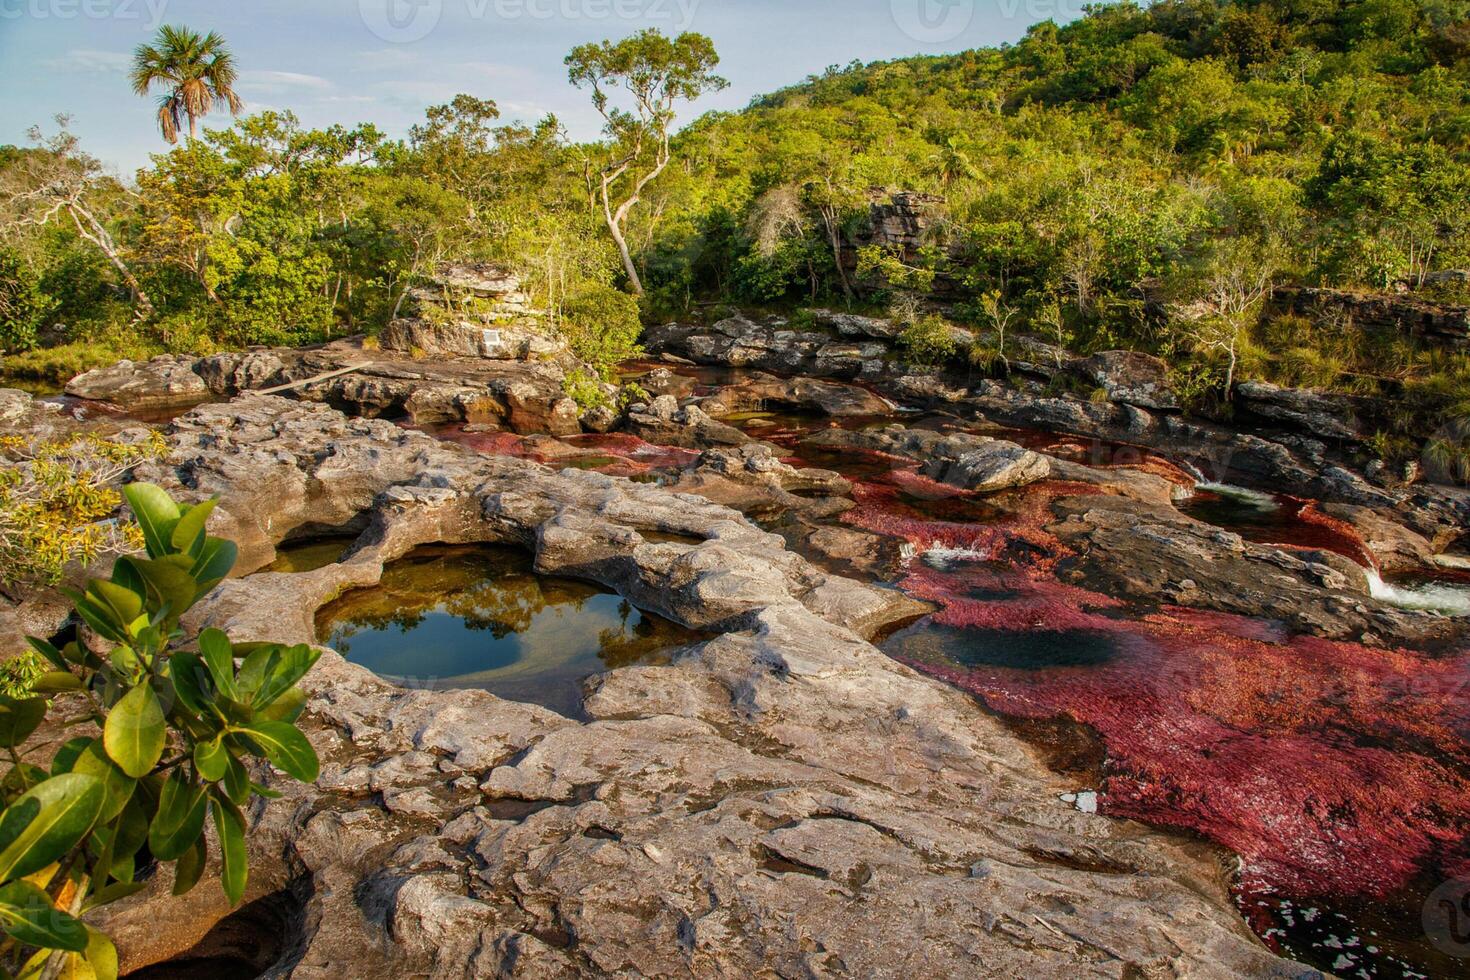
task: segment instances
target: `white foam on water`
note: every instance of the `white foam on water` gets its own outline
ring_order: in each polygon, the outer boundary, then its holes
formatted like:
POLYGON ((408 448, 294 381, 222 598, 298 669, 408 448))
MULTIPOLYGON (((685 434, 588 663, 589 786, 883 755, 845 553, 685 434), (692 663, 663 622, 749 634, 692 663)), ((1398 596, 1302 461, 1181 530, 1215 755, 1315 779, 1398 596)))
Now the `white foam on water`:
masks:
POLYGON ((1280 505, 1276 498, 1270 494, 1234 485, 1209 482, 1201 482, 1196 485, 1196 491, 1204 491, 1239 501, 1261 511, 1272 511, 1280 509, 1280 505))
POLYGON ((986 562, 992 556, 987 552, 972 549, 956 548, 935 545, 930 547, 923 552, 922 559, 925 563, 936 569, 945 570, 954 564, 986 562))
POLYGON ((1414 585, 1396 585, 1385 582, 1377 572, 1370 569, 1367 573, 1370 595, 1379 601, 1404 609, 1435 612, 1454 617, 1470 616, 1470 589, 1439 583, 1426 583, 1414 585))

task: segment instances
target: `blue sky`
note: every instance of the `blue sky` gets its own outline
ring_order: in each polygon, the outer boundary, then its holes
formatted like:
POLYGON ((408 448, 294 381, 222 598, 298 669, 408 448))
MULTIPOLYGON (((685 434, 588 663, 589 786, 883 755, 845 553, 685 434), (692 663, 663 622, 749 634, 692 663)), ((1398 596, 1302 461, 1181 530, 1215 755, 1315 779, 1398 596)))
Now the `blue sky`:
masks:
POLYGON ((308 125, 370 121, 398 136, 422 116, 423 108, 463 92, 497 100, 506 118, 531 120, 555 111, 577 138, 594 136, 598 123, 584 95, 568 86, 561 60, 574 44, 629 34, 648 25, 672 34, 685 28, 713 36, 732 88, 699 102, 699 110, 742 107, 755 95, 782 87, 833 64, 957 50, 1014 41, 1035 21, 1076 17, 1082 0, 232 0, 0 0, 0 143, 24 143, 27 128, 66 111, 84 147, 120 173, 130 173, 163 145, 154 128, 152 102, 132 95, 124 78, 131 51, 163 22, 219 31, 228 39, 242 71, 239 89, 249 109, 290 108, 308 125))

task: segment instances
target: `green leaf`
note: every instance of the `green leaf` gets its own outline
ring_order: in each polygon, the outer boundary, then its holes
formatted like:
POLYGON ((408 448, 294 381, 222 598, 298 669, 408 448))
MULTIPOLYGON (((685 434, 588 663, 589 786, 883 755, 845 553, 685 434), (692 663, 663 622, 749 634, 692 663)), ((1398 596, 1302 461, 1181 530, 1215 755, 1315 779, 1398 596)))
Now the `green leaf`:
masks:
POLYGON ((88 927, 88 944, 83 957, 92 972, 92 980, 118 980, 119 960, 115 946, 107 935, 98 930, 88 927))
POLYGON ((200 594, 205 594, 226 577, 233 568, 238 558, 238 549, 234 542, 215 538, 207 538, 200 552, 190 570, 191 574, 199 584, 200 594))
POLYGON ((238 729, 260 747, 273 765, 302 782, 314 782, 319 774, 319 762, 313 747, 303 734, 291 723, 272 721, 261 721, 249 726, 242 726, 238 729))
POLYGON ((108 655, 108 660, 119 678, 130 678, 137 677, 144 669, 142 661, 135 649, 129 645, 122 644, 113 648, 108 655))
POLYGON ((124 632, 125 624, 118 623, 113 612, 108 608, 98 604, 83 594, 74 590, 62 589, 62 591, 72 603, 75 610, 87 625, 103 637, 116 643, 125 643, 128 639, 124 632))
POLYGON ((304 710, 307 700, 305 692, 300 687, 293 687, 285 692, 268 706, 256 712, 256 719, 287 722, 295 722, 304 710))
POLYGON ((117 560, 114 564, 110 578, 113 583, 129 590, 140 596, 146 596, 146 583, 136 569, 131 560, 127 561, 117 560))
POLYGON ((39 653, 59 670, 69 670, 69 665, 62 653, 52 644, 42 639, 34 637, 27 637, 27 641, 31 647, 39 653))
POLYGON ((60 858, 82 841, 97 821, 106 800, 102 783, 94 777, 78 773, 66 773, 46 780, 21 796, 0 815, 0 881, 24 877, 40 870, 60 858))
POLYGON ((147 584, 149 594, 158 610, 167 612, 167 619, 175 621, 192 606, 199 596, 198 583, 190 572, 191 560, 184 556, 173 555, 147 561, 130 560, 147 584))
POLYGON ((37 697, 18 699, 0 695, 0 747, 15 747, 23 743, 39 726, 46 716, 46 699, 37 697))
POLYGON ((201 879, 208 862, 208 845, 207 838, 201 834, 191 846, 178 860, 175 865, 175 877, 172 892, 174 896, 186 895, 201 879))
POLYGON ((227 772, 230 756, 220 737, 212 740, 199 742, 195 747, 193 755, 195 766, 202 778, 211 782, 221 780, 227 772))
POLYGON ((209 516, 219 502, 217 497, 194 506, 182 514, 171 534, 170 543, 177 551, 194 555, 202 544, 201 540, 205 535, 205 526, 209 516))
POLYGON ((120 817, 115 823, 115 833, 112 843, 113 847, 114 865, 132 859, 148 840, 152 807, 152 800, 142 793, 135 793, 120 817))
POLYGON ((144 608, 144 596, 129 589, 106 580, 94 579, 87 584, 87 594, 96 600, 99 605, 109 608, 116 617, 117 622, 125 627, 139 617, 144 608))
POLYGON ((275 668, 275 664, 280 658, 283 647, 277 644, 266 644, 252 648, 241 663, 236 679, 237 688, 242 698, 248 697, 253 701, 255 694, 275 668))
POLYGON ((264 679, 252 700, 252 705, 258 709, 267 707, 288 690, 296 685, 319 659, 321 652, 304 644, 280 650, 280 659, 268 665, 264 679))
POLYGON ((127 775, 137 778, 147 774, 158 762, 165 746, 167 734, 163 710, 151 687, 145 683, 128 692, 109 712, 104 727, 104 743, 108 754, 127 775))
POLYGON ((164 783, 159 799, 158 808, 148 832, 149 849, 157 859, 165 861, 176 860, 185 854, 202 832, 208 802, 205 785, 182 775, 181 770, 175 770, 164 783))
POLYGON ((156 485, 145 483, 133 483, 123 488, 123 493, 143 533, 148 554, 156 558, 170 553, 170 541, 173 528, 180 517, 179 508, 166 491, 156 485))
POLYGON ((248 863, 245 839, 245 820, 239 808, 216 793, 211 805, 222 857, 222 886, 232 905, 238 904, 243 897, 248 877, 248 863))
POLYGON ((235 684, 235 668, 233 650, 228 636, 218 629, 206 629, 199 634, 198 643, 201 656, 208 669, 217 691, 231 700, 240 700, 235 684))
POLYGON ((0 921, 8 934, 24 945, 75 952, 85 952, 88 942, 88 931, 80 921, 67 913, 55 908, 44 891, 35 885, 25 881, 12 881, 0 888, 0 921))
POLYGON ((228 799, 238 805, 242 805, 249 799, 250 791, 250 782, 247 770, 240 761, 232 756, 229 760, 229 764, 224 779, 220 781, 219 785, 228 799))
POLYGON ((83 686, 81 679, 69 671, 49 671, 42 674, 33 681, 31 686, 34 691, 41 694, 54 694, 81 690, 83 686))
POLYGON ((93 739, 72 765, 71 771, 96 777, 102 783, 106 799, 100 819, 104 823, 110 821, 121 812, 131 798, 137 781, 124 772, 108 757, 101 739, 93 739))
POLYGON ((184 652, 171 654, 168 663, 168 674, 178 701, 195 714, 207 718, 213 714, 211 708, 212 700, 203 683, 209 672, 202 661, 196 654, 184 652))
POLYGON ((93 743, 94 739, 87 736, 77 736, 64 743, 57 751, 52 760, 52 775, 57 775, 71 771, 76 761, 87 748, 93 743))

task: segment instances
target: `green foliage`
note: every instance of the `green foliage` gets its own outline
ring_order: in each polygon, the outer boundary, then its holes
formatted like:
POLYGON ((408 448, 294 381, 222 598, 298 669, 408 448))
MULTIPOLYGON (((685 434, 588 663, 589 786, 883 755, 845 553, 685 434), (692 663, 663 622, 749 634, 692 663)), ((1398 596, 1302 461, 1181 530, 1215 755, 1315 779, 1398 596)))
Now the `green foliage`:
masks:
POLYGON ((116 485, 139 463, 161 456, 165 447, 157 432, 138 443, 118 443, 96 435, 77 435, 36 443, 20 437, 0 437, 0 584, 4 586, 56 584, 72 562, 87 565, 106 554, 119 554, 142 546, 137 525, 114 517, 122 500, 116 485))
POLYGON ((29 649, 16 653, 0 662, 0 695, 13 698, 22 698, 31 694, 35 683, 47 669, 47 662, 34 650, 29 649))
MULTIPOLYGON (((382 328, 440 260, 486 258, 510 267, 600 373, 635 341, 632 329, 604 333, 577 309, 614 284, 647 285, 646 315, 680 316, 722 304, 853 306, 921 293, 994 330, 983 296, 1004 296, 1010 330, 1028 329, 1083 352, 1118 347, 1153 351, 1225 389, 1235 373, 1407 398, 1424 430, 1465 392, 1466 357, 1349 344, 1321 323, 1273 322, 1266 302, 1221 302, 1238 256, 1269 257, 1265 284, 1417 290, 1437 271, 1470 263, 1470 40, 1463 1, 1333 0, 1291 5, 1170 2, 1098 5, 1068 24, 1040 23, 1009 47, 835 68, 732 112, 713 112, 674 132, 674 107, 720 84, 709 39, 644 34, 578 48, 568 59, 569 80, 590 93, 607 126, 600 142, 572 144, 555 118, 505 126, 493 101, 466 93, 431 108, 405 141, 388 140, 372 126, 305 129, 289 113, 263 112, 154 158, 130 193, 64 139, 0 153, 0 235, 24 271, 27 316, 15 334, 156 351, 304 342, 382 328), (114 244, 130 275, 65 219, 42 226, 10 205, 51 187, 66 187, 114 244), (944 197, 901 247, 873 238, 875 206, 900 189, 944 197)), ((1424 297, 1463 303, 1463 288, 1435 281, 1424 297)), ((1003 344, 983 342, 1003 362, 1003 344)))
POLYGON ((196 650, 184 649, 179 619, 229 573, 236 557, 234 544, 208 536, 204 528, 215 501, 180 508, 160 487, 132 483, 124 491, 146 544, 146 556, 120 556, 109 579, 92 579, 83 590, 68 593, 81 620, 112 649, 105 655, 74 641, 59 648, 39 638, 29 641, 49 669, 33 681, 34 695, 0 697, 0 743, 9 750, 12 765, 0 781, 0 925, 11 941, 0 949, 10 975, 37 976, 58 966, 64 976, 116 977, 118 959, 108 938, 77 919, 78 913, 138 891, 144 859, 176 864, 174 893, 181 896, 197 885, 210 858, 205 819, 212 820, 220 849, 223 891, 232 905, 242 900, 247 882, 243 806, 268 791, 250 781, 248 764, 263 759, 296 780, 313 781, 320 768, 313 748, 294 723, 306 700, 297 685, 319 656, 309 646, 237 645, 216 629, 199 634, 196 650), (56 750, 48 770, 23 760, 28 739, 47 720, 47 695, 64 695, 102 735, 77 734, 56 750))
POLYGON ((638 303, 634 298, 611 286, 592 284, 567 297, 560 326, 574 354, 591 366, 605 380, 612 380, 615 367, 622 362, 639 356, 643 350, 637 343, 642 330, 638 303))
POLYGON ((574 400, 583 412, 596 408, 611 406, 611 400, 603 388, 604 381, 598 376, 587 371, 577 369, 567 373, 563 381, 563 390, 566 395, 574 400))
POLYGON ((927 365, 940 365, 954 356, 958 349, 950 324, 938 315, 931 314, 915 320, 900 333, 899 342, 909 358, 915 363, 927 365))
POLYGON ((26 351, 36 347, 41 329, 48 321, 48 316, 58 304, 42 290, 40 277, 12 251, 0 249, 0 350, 12 352, 26 351))

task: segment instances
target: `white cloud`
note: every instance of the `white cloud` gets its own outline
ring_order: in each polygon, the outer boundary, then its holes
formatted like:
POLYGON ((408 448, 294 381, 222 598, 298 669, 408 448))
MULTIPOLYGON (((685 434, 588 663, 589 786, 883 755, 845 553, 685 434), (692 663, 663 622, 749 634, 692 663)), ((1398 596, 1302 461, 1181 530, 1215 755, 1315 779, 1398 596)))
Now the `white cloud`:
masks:
POLYGON ((267 70, 249 70, 241 73, 240 84, 256 90, 276 92, 308 90, 322 92, 329 91, 335 87, 332 82, 320 76, 295 72, 267 70))
POLYGON ((66 72, 83 73, 119 74, 127 71, 131 63, 131 56, 125 52, 78 48, 69 50, 61 57, 47 60, 43 63, 50 69, 66 72))

